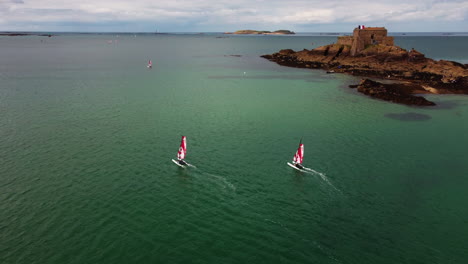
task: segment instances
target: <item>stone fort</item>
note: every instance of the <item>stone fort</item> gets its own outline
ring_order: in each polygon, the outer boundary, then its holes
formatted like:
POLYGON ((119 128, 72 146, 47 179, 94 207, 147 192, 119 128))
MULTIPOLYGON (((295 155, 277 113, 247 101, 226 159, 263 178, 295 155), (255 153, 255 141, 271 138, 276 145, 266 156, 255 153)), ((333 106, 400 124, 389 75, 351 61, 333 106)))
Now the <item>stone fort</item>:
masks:
POLYGON ((350 56, 354 56, 358 54, 363 50, 370 45, 374 45, 378 44, 392 46, 394 45, 394 41, 393 37, 387 36, 387 29, 384 27, 368 27, 361 29, 355 28, 353 32, 353 36, 342 36, 338 37, 337 45, 338 44, 351 46, 350 52, 350 56))

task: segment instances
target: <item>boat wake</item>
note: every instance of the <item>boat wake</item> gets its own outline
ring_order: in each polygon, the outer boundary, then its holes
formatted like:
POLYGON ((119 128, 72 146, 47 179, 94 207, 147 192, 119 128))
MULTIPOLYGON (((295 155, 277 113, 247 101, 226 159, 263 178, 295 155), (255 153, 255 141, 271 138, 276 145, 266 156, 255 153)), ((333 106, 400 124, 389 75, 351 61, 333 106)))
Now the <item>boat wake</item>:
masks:
POLYGON ((218 185, 222 186, 223 190, 227 188, 233 191, 236 191, 236 189, 235 185, 228 181, 225 177, 218 175, 205 172, 202 172, 202 175, 207 176, 213 179, 218 185))
POLYGON ((332 187, 337 191, 341 193, 341 191, 332 184, 325 174, 314 170, 310 168, 303 167, 302 162, 303 162, 304 154, 304 145, 302 142, 302 137, 301 139, 298 148, 293 158, 293 159, 292 163, 287 162, 288 166, 305 173, 311 174, 318 175, 322 178, 322 180, 332 187))
POLYGON ((312 174, 313 175, 317 175, 321 177, 323 181, 324 181, 329 185, 335 189, 337 191, 341 192, 341 190, 340 190, 333 185, 326 175, 326 174, 319 172, 310 168, 308 168, 304 167, 303 171, 306 173, 312 174))

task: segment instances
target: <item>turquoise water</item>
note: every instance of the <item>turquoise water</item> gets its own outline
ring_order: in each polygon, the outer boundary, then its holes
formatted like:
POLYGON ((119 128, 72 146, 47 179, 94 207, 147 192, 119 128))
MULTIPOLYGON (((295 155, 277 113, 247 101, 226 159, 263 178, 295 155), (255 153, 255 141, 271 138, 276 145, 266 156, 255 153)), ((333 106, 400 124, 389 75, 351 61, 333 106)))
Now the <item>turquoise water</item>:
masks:
MULTIPOLYGON (((468 97, 464 95, 427 96, 439 105, 434 108, 414 108, 368 98, 346 87, 359 81, 357 77, 326 74, 322 71, 282 67, 258 57, 285 48, 300 50, 334 42, 336 37, 306 36, 234 36, 219 39, 214 35, 70 35, 54 37, 0 37, 0 263, 463 263, 467 258, 468 217, 467 194, 468 97), (301 137, 305 146, 304 165, 319 173, 301 173, 288 167, 301 137), (188 146, 187 160, 198 168, 183 170, 169 160, 176 157, 181 135, 187 136, 188 146), (154 69, 146 69, 147 59, 153 59, 154 69)), ((468 61, 468 37, 433 37, 396 37, 395 42, 406 48, 414 47, 437 59, 468 61)))

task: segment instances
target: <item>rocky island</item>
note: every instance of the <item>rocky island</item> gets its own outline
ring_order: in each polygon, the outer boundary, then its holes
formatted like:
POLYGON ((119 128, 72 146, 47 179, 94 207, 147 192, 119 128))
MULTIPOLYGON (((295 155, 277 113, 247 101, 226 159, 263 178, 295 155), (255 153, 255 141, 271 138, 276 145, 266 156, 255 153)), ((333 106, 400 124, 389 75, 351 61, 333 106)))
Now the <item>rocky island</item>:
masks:
POLYGON ((391 80, 395 83, 383 83, 367 79, 363 79, 358 85, 350 85, 351 88, 358 88, 359 92, 380 99, 402 104, 428 106, 436 104, 413 94, 431 93, 435 94, 450 93, 468 94, 468 65, 450 61, 442 60, 436 61, 413 49, 407 50, 394 45, 393 37, 387 36, 387 30, 382 27, 370 27, 368 28, 355 28, 352 36, 339 36, 337 43, 319 47, 311 50, 294 51, 290 49, 285 49, 270 55, 263 55, 262 57, 284 66, 307 68, 323 69, 330 73, 345 73, 359 76, 391 80))
POLYGON ((249 30, 237 30, 239 31, 231 32, 226 32, 223 34, 246 34, 265 35, 284 35, 295 34, 294 32, 287 30, 278 30, 273 32, 269 31, 265 31, 249 30))

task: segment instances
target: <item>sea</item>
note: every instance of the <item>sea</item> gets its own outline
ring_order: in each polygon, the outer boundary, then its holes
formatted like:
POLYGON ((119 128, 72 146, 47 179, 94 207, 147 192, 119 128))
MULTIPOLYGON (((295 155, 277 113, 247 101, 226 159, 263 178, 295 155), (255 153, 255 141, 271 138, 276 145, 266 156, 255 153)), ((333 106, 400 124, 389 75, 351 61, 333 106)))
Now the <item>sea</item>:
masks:
MULTIPOLYGON (((467 263, 468 252, 468 95, 423 95, 438 105, 433 107, 412 107, 370 98, 347 86, 359 83, 360 76, 328 74, 324 71, 283 67, 260 57, 284 49, 310 49, 336 41, 336 34, 315 33, 280 36, 227 35, 216 33, 182 34, 50 33, 54 36, 0 36, 0 264, 26 263, 110 263, 380 263, 467 263), (183 169, 174 164, 182 135, 187 137, 187 161, 195 166, 183 169), (301 140, 305 147, 303 166, 312 169, 304 173, 288 166, 301 140), (153 69, 146 68, 148 60, 153 60, 153 69)), ((423 52, 427 57, 468 63, 468 33, 399 33, 394 35, 396 45, 423 52)))

